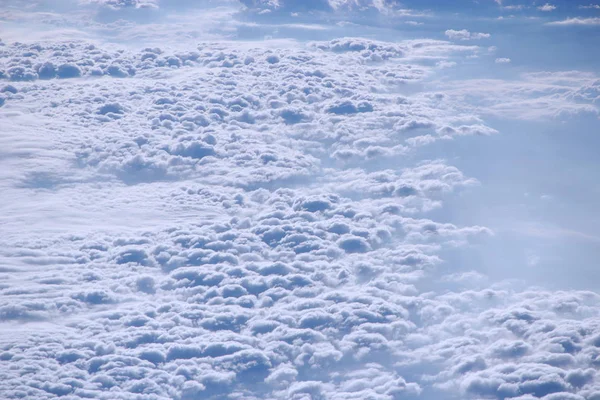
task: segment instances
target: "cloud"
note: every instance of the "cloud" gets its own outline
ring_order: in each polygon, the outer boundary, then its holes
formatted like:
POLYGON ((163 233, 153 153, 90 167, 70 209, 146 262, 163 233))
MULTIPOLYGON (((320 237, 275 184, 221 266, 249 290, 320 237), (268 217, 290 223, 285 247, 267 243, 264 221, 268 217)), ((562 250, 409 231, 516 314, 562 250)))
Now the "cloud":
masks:
POLYGON ((324 12, 328 13, 335 12, 363 12, 367 11, 390 15, 396 14, 405 15, 409 15, 413 14, 410 10, 401 8, 398 2, 391 0, 315 0, 307 1, 285 0, 241 0, 241 3, 249 9, 255 11, 264 12, 264 10, 282 12, 324 12))
POLYGON ((454 30, 450 29, 445 31, 445 35, 451 39, 456 40, 471 40, 486 39, 492 36, 488 33, 480 33, 470 32, 465 29, 459 30, 454 30))
MULTIPOLYGON (((1 255, 22 266, 51 265, 42 275, 23 273, 29 284, 2 286, 4 303, 0 317, 5 321, 46 323, 47 331, 21 335, 2 355, 16 366, 2 388, 10 397, 72 395, 134 397, 138 395, 187 398, 234 396, 238 392, 279 398, 317 394, 330 397, 418 395, 422 385, 398 374, 381 356, 395 347, 395 336, 416 329, 403 303, 385 296, 416 295, 412 280, 440 261, 435 250, 450 240, 455 247, 476 236, 489 234, 487 228, 442 224, 414 215, 440 206, 444 196, 476 183, 443 161, 426 161, 399 171, 364 171, 373 160, 407 151, 403 142, 421 129, 446 138, 490 130, 474 118, 455 119, 418 99, 372 91, 371 87, 422 79, 434 68, 413 63, 390 70, 385 63, 410 57, 439 61, 464 48, 437 41, 412 41, 398 44, 351 38, 278 49, 207 43, 192 52, 175 53, 153 48, 118 53, 79 43, 35 48, 31 58, 78 66, 80 76, 40 76, 34 62, 26 66, 39 75, 32 88, 19 79, 6 88, 8 107, 15 109, 26 92, 43 119, 9 121, 14 137, 2 162, 19 164, 23 173, 12 177, 18 184, 3 183, 8 199, 31 193, 37 204, 64 204, 66 208, 24 212, 22 201, 11 202, 9 215, 31 215, 31 227, 65 227, 78 234, 62 236, 40 247, 26 233, 22 247, 9 240, 1 255), (46 124, 50 117, 55 128, 85 126, 85 139, 76 128, 51 138, 60 142, 61 153, 51 152, 54 145, 41 140, 23 147, 23 141, 46 124), (354 151, 353 169, 324 167, 345 151, 354 151), (365 143, 363 131, 375 123, 381 135, 365 143), (21 373, 36 364, 41 372, 23 384, 21 373), (62 315, 77 315, 67 332, 57 318, 62 315), (30 302, 27 298, 42 290, 53 300, 30 302), (70 180, 63 179, 53 163, 72 170, 70 180), (334 375, 350 366, 353 372, 336 382, 334 375), (393 278, 395 268, 410 278, 405 282, 393 278), (42 360, 36 356, 39 346, 50 346, 42 360), (189 215, 202 215, 200 223, 191 223, 189 215), (78 265, 62 274, 58 271, 65 265, 78 265), (116 66, 125 73, 110 73, 109 66, 116 66), (54 94, 50 103, 45 101, 46 89, 54 94), (365 127, 354 133, 349 127, 365 127)), ((9 46, 6 63, 13 67, 13 54, 29 53, 33 47, 9 46)))
POLYGON ((568 18, 564 20, 554 21, 547 23, 548 25, 563 26, 591 26, 600 25, 600 18, 593 17, 587 18, 576 17, 572 18, 568 18))
MULTIPOLYGON (((443 91, 448 105, 459 99, 468 103, 471 98, 472 106, 482 113, 510 118, 536 120, 547 118, 569 118, 581 114, 597 115, 598 84, 597 75, 585 72, 575 71, 567 72, 544 72, 524 74, 518 79, 512 81, 504 80, 464 80, 453 82, 436 82, 435 91, 443 91)), ((464 110, 465 102, 457 109, 464 110)))
POLYGON ((580 5, 579 8, 582 9, 600 9, 600 5, 596 4, 590 4, 588 5, 580 5))
POLYGON ((528 8, 529 7, 522 4, 514 4, 516 5, 511 5, 501 6, 502 9, 511 11, 514 10, 522 10, 526 8, 528 8))
POLYGON ((114 10, 118 10, 126 8, 147 9, 155 9, 159 8, 158 0, 82 0, 82 4, 94 4, 109 8, 114 10))
MULTIPOLYGON (((480 48, 431 39, 388 41, 351 37, 309 41, 244 41, 183 39, 190 32, 179 25, 142 25, 114 21, 120 33, 148 31, 138 38, 142 46, 71 40, 8 42, 1 46, 0 181, 3 233, 0 239, 0 322, 0 360, 7 365, 0 387, 5 398, 218 399, 231 398, 322 399, 469 398, 594 398, 599 390, 596 380, 600 297, 593 292, 528 289, 492 281, 485 273, 445 260, 447 254, 494 238, 492 229, 478 224, 459 224, 443 210, 484 184, 460 169, 461 160, 446 149, 451 140, 462 146, 501 133, 486 121, 488 115, 527 119, 597 111, 598 79, 594 72, 540 72, 507 79, 458 79, 441 76, 442 67, 459 67, 480 48), (145 35, 172 32, 163 45, 146 45, 145 35), (436 145, 446 159, 436 159, 436 145), (185 43, 174 47, 173 37, 185 43)), ((139 3, 103 2, 110 6, 135 9, 139 3)), ((313 11, 323 3, 305 3, 313 11)))
POLYGON ((545 3, 544 5, 536 7, 541 11, 548 12, 554 11, 557 7, 556 6, 549 3, 545 3))
POLYGON ((495 61, 495 63, 500 64, 507 64, 511 62, 511 59, 509 58, 496 58, 495 61))

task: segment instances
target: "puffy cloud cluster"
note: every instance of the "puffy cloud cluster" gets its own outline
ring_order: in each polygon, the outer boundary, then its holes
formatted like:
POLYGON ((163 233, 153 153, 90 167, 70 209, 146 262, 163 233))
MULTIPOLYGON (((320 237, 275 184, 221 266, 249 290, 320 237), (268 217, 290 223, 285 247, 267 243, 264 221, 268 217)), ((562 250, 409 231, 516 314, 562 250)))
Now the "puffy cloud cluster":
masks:
MULTIPOLYGON (((406 87, 435 75, 435 63, 477 50, 442 41, 418 40, 395 43, 345 38, 285 47, 206 42, 185 55, 153 48, 139 52, 107 51, 82 43, 43 45, 8 44, 0 49, 3 75, 1 120, 9 139, 1 139, 0 167, 15 172, 0 185, 6 199, 7 231, 0 239, 0 324, 0 389, 4 398, 193 399, 356 399, 459 398, 572 399, 597 400, 600 394, 596 373, 600 357, 600 295, 588 292, 521 291, 497 285, 486 288, 484 275, 454 266, 442 270, 442 252, 494 234, 484 226, 463 226, 434 220, 427 212, 442 206, 445 198, 478 183, 445 160, 408 159, 433 142, 496 133, 464 101, 458 88, 400 93, 406 87)), ((564 101, 593 102, 597 95, 591 74, 583 81, 568 73, 560 79, 569 87, 579 84, 579 90, 565 90, 564 101)), ((529 76, 538 84, 557 85, 555 74, 529 76)))
MULTIPOLYGON (((404 217, 396 204, 372 204, 321 191, 311 195, 304 190, 287 189, 220 192, 214 185, 189 184, 172 197, 174 204, 183 201, 219 206, 219 221, 190 224, 135 236, 94 235, 78 238, 61 238, 34 251, 16 247, 3 255, 22 267, 4 272, 15 276, 41 264, 53 267, 29 276, 27 288, 9 285, 3 289, 2 319, 6 323, 26 323, 24 327, 44 326, 45 330, 24 335, 24 342, 10 338, 1 355, 14 366, 2 388, 9 398, 22 396, 43 398, 57 396, 131 398, 141 394, 158 398, 243 397, 301 398, 307 394, 336 398, 378 396, 385 398, 419 394, 420 384, 406 381, 382 356, 398 344, 398 335, 417 329, 407 309, 416 298, 414 283, 425 270, 439 262, 434 251, 448 239, 461 240, 469 236, 488 233, 482 227, 461 228, 428 220, 404 217), (51 322, 71 318, 67 331, 51 322), (21 379, 28 369, 38 371, 27 380, 21 379), (44 300, 31 301, 35 294, 44 293, 44 300)), ((425 170, 405 171, 401 189, 404 198, 424 196, 403 188, 425 170)), ((449 174, 443 170, 426 173, 432 182, 449 174)))
POLYGON ((147 48, 136 54, 127 54, 123 50, 105 51, 92 44, 74 41, 69 43, 49 44, 33 43, 35 44, 13 43, 0 48, 0 79, 6 79, 13 82, 42 80, 108 76, 116 78, 124 78, 132 76, 141 71, 164 67, 177 67, 193 65, 198 62, 199 53, 193 51, 174 54, 164 54, 160 48, 147 48))
POLYGON ((599 295, 587 292, 515 292, 501 288, 436 294, 419 292, 415 285, 438 260, 433 254, 440 236, 459 237, 468 233, 429 221, 403 220, 403 229, 420 233, 400 239, 380 217, 355 214, 337 197, 294 197, 293 191, 281 189, 272 193, 262 190, 249 193, 247 200, 231 199, 255 210, 247 219, 236 217, 225 223, 211 223, 132 237, 90 237, 60 241, 59 245, 12 254, 12 262, 66 266, 66 270, 49 269, 28 277, 27 287, 4 287, 1 315, 5 325, 19 320, 21 333, 4 344, 0 356, 13 367, 4 374, 3 391, 9 398, 25 397, 48 398, 67 395, 77 398, 136 398, 141 395, 153 398, 301 398, 306 394, 328 398, 399 398, 433 392, 460 392, 466 398, 561 398, 595 399, 599 392, 595 379, 599 355, 598 318, 599 295), (27 298, 43 293, 44 301, 27 298), (67 318, 67 326, 55 323, 67 318))
POLYGON ((74 149, 80 166, 117 176, 127 184, 195 177, 246 188, 256 188, 306 179, 331 163, 355 166, 404 154, 413 147, 460 135, 496 133, 475 116, 442 109, 431 103, 421 102, 393 93, 390 88, 422 80, 434 71, 427 63, 474 49, 444 42, 424 40, 395 44, 348 38, 310 44, 304 49, 239 49, 234 46, 205 44, 186 54, 169 55, 156 47, 133 55, 117 51, 111 54, 83 44, 61 45, 66 50, 57 53, 64 57, 86 50, 86 56, 98 54, 94 59, 70 64, 48 61, 29 70, 14 65, 23 65, 22 46, 8 46, 14 52, 6 57, 7 79, 21 83, 26 77, 50 76, 50 71, 69 71, 68 76, 82 75, 84 79, 65 83, 60 79, 52 79, 44 86, 54 93, 51 102, 39 102, 47 96, 36 85, 25 85, 20 93, 30 102, 35 102, 44 114, 86 127, 95 138, 74 149), (132 78, 115 87, 113 78, 132 78), (80 96, 73 98, 73 86, 85 92, 80 96), (72 113, 62 116, 62 107, 68 106, 72 113), (49 65, 62 65, 57 69, 45 68, 49 65), (420 66, 414 60, 425 60, 420 66), (86 91, 91 84, 95 90, 86 91))

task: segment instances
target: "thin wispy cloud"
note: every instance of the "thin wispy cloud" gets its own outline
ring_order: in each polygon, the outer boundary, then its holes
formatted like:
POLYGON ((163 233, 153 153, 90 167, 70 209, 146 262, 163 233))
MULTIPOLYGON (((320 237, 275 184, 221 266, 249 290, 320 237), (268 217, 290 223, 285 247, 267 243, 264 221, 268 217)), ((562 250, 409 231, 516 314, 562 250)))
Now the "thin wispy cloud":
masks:
POLYGON ((455 40, 472 40, 487 39, 491 37, 490 33, 470 32, 465 29, 459 30, 450 29, 445 31, 445 35, 449 38, 455 40))
POLYGON ((547 25, 564 26, 568 26, 572 25, 579 26, 591 26, 600 25, 600 18, 596 17, 585 18, 579 17, 575 17, 573 18, 568 18, 563 20, 548 22, 547 25))

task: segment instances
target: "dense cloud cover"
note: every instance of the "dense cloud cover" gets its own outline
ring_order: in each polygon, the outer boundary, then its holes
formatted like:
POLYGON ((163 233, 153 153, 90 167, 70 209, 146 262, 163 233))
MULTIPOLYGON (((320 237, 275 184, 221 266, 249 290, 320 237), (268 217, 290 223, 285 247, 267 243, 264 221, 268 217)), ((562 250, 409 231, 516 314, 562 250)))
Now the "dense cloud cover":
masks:
MULTIPOLYGON (((597 116, 600 85, 597 75, 578 71, 525 73, 512 80, 472 79, 437 82, 442 69, 491 53, 463 40, 489 38, 489 34, 447 29, 449 41, 429 39, 386 41, 353 37, 299 43, 201 41, 186 50, 154 47, 126 48, 80 40, 0 43, 0 188, 3 200, 0 245, 0 397, 8 399, 384 399, 600 399, 600 294, 589 291, 553 291, 492 281, 482 273, 443 263, 444 251, 466 248, 476 241, 493 240, 494 231, 482 225, 457 225, 428 215, 465 190, 476 190, 481 184, 445 159, 420 158, 420 149, 474 136, 498 135, 486 117, 535 119, 583 114, 597 116)), ((109 8, 157 9, 158 1, 93 1, 109 8)), ((296 10, 300 2, 248 2, 248 7, 296 10)), ((306 2, 303 7, 338 10, 351 2, 306 2)), ((388 7, 387 2, 352 3, 352 7, 388 7)))

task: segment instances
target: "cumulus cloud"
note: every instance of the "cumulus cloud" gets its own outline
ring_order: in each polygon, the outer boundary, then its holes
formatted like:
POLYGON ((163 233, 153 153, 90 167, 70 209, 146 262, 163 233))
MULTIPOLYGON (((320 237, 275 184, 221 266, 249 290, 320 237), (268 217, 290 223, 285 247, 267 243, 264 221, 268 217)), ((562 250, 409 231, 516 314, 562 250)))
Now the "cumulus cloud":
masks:
POLYGON ((541 11, 548 12, 554 11, 557 7, 556 6, 549 3, 545 3, 544 5, 536 7, 541 11))
MULTIPOLYGON (((478 224, 459 224, 438 214, 450 203, 483 183, 461 170, 458 157, 432 158, 431 148, 501 134, 484 120, 488 114, 519 118, 542 118, 551 113, 597 111, 598 79, 594 73, 527 73, 514 81, 476 79, 438 80, 441 68, 461 65, 461 60, 480 51, 476 46, 426 39, 391 42, 351 36, 307 42, 208 40, 189 46, 117 46, 85 41, 6 42, 0 48, 0 127, 0 189, 2 193, 3 234, 0 238, 0 320, 7 329, 0 331, 1 391, 6 398, 191 399, 329 399, 468 398, 595 399, 600 391, 597 380, 600 297, 594 292, 530 290, 494 283, 484 273, 445 262, 445 254, 494 237, 494 230, 478 224)), ((148 2, 104 2, 108 7, 137 7, 148 2)), ((288 7, 287 3, 272 2, 264 7, 288 7)), ((323 2, 305 5, 323 9, 323 2)))
POLYGON ((511 62, 511 59, 509 58, 496 58, 495 61, 495 63, 500 64, 507 64, 511 62))

